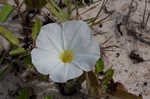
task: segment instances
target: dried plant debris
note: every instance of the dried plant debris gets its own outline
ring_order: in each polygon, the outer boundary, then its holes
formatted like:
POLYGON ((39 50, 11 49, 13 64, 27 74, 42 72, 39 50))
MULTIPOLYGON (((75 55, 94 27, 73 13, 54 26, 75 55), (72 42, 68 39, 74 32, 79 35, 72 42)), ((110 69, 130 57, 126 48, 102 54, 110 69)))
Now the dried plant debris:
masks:
POLYGON ((144 12, 141 17, 142 21, 140 20, 135 20, 132 18, 131 18, 136 12, 138 5, 137 1, 135 0, 131 0, 131 2, 129 6, 128 13, 126 15, 122 16, 121 21, 116 20, 116 28, 118 32, 122 36, 126 34, 133 37, 134 39, 142 42, 146 44, 150 45, 150 33, 149 35, 150 31, 150 26, 149 28, 148 24, 150 13, 150 11, 147 11, 147 2, 148 4, 147 0, 145 0, 145 9, 142 11, 144 12))
POLYGON ((132 50, 130 54, 129 55, 130 59, 134 61, 133 62, 134 64, 144 62, 144 59, 136 52, 138 51, 132 50))

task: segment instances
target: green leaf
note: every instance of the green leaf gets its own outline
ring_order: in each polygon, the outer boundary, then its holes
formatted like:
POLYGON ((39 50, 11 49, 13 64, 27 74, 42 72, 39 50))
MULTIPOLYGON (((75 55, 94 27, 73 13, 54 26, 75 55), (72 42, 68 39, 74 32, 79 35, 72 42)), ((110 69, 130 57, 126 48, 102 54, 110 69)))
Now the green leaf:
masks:
POLYGON ((109 83, 113 78, 112 79, 114 72, 114 70, 112 69, 110 69, 106 71, 104 75, 104 80, 103 78, 102 85, 103 89, 106 89, 109 83))
POLYGON ((5 22, 8 18, 9 15, 13 12, 14 8, 14 7, 8 4, 5 4, 2 8, 2 10, 0 12, 0 22, 5 22))
MULTIPOLYGON (((68 16, 66 13, 67 12, 65 12, 56 4, 54 0, 49 0, 49 3, 50 1, 52 5, 57 9, 60 14, 61 12, 62 17, 63 16, 66 20, 68 16)), ((69 1, 70 1, 71 0, 69 0, 69 1)))
POLYGON ((32 33, 32 39, 35 40, 36 40, 36 38, 40 31, 41 26, 40 19, 37 19, 34 25, 32 33))
POLYGON ((31 68, 32 67, 32 63, 31 56, 28 56, 23 59, 23 60, 26 64, 27 68, 31 68))
POLYGON ((12 50, 8 53, 11 55, 15 55, 20 54, 25 52, 25 49, 23 48, 18 48, 14 50, 12 50))
POLYGON ((48 76, 46 75, 42 75, 41 79, 42 77, 42 80, 45 80, 45 82, 48 78, 48 76))
POLYGON ((112 79, 106 79, 102 81, 102 88, 104 89, 108 88, 108 85, 111 80, 112 79))
POLYGON ((50 10, 61 22, 65 22, 67 20, 64 18, 65 17, 61 15, 61 14, 62 13, 57 11, 55 6, 53 4, 54 1, 52 0, 48 1, 50 0, 47 0, 48 4, 48 6, 50 10), (52 3, 52 1, 53 1, 53 2, 52 3))
POLYGON ((0 27, 0 35, 1 35, 5 38, 11 43, 14 45, 18 46, 19 45, 19 41, 15 35, 11 32, 10 32, 5 28, 1 26, 0 27))
POLYGON ((96 63, 96 70, 98 73, 103 71, 104 67, 104 61, 101 59, 99 59, 96 63))
POLYGON ((31 64, 32 63, 31 58, 31 56, 28 56, 24 58, 24 62, 27 64, 31 64))
POLYGON ((73 88, 75 86, 70 82, 66 82, 65 85, 67 88, 73 88))
POLYGON ((18 95, 18 99, 30 99, 30 94, 28 89, 27 88, 23 88, 25 89, 21 90, 21 92, 19 96, 18 95))
POLYGON ((105 78, 112 78, 114 73, 114 70, 112 69, 110 69, 106 71, 104 75, 105 78))
POLYGON ((45 99, 52 99, 52 97, 50 96, 45 96, 45 99))

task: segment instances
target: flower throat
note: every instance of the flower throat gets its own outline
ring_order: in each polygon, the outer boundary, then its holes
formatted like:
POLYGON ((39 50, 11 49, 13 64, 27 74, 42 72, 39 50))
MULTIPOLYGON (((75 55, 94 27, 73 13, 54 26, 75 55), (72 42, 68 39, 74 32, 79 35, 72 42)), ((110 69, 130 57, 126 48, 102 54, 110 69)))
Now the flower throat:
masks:
POLYGON ((63 50, 65 51, 61 52, 59 57, 63 63, 71 63, 74 57, 74 53, 70 50, 63 50))

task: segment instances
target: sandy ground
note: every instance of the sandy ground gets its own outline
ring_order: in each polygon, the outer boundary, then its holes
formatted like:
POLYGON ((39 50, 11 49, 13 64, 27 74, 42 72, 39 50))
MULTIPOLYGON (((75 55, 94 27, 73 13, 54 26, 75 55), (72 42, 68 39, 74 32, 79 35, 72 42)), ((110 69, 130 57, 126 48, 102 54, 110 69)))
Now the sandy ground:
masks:
MULTIPOLYGON (((106 40, 110 38, 111 38, 108 43, 103 46, 117 45, 120 48, 113 48, 112 47, 113 51, 105 51, 106 57, 104 58, 106 67, 111 67, 116 70, 115 71, 114 80, 118 82, 121 82, 128 90, 128 91, 137 95, 142 95, 144 99, 150 99, 150 66, 149 68, 150 63, 149 59, 150 59, 149 55, 150 53, 150 48, 149 44, 146 44, 136 39, 131 34, 131 36, 127 34, 127 30, 126 30, 124 18, 126 18, 128 14, 130 6, 131 0, 111 0, 107 5, 108 11, 114 11, 110 21, 104 23, 102 28, 98 28, 97 26, 96 30, 98 31, 107 32, 103 35, 98 35, 94 37, 97 41, 101 45, 104 39, 106 40), (138 63, 134 63, 132 59, 129 58, 129 54, 134 50, 136 50, 139 55, 146 61, 138 63), (116 28, 118 28, 116 25, 120 23, 124 24, 120 26, 120 31, 116 28)), ((130 28, 135 29, 145 36, 145 38, 150 36, 150 32, 149 30, 150 20, 147 24, 147 29, 143 30, 140 31, 139 27, 135 24, 142 22, 142 17, 144 12, 145 0, 134 0, 133 5, 133 9, 135 9, 136 10, 131 13, 129 20, 130 20, 129 25, 130 25, 134 26, 130 28)), ((146 15, 150 11, 149 4, 148 2, 147 6, 147 10, 146 15)), ((150 40, 150 39, 147 39, 147 41, 150 40)))
MULTIPOLYGON (((127 35, 130 33, 132 34, 133 33, 127 31, 127 28, 130 28, 136 30, 140 34, 142 34, 144 41, 145 39, 148 43, 150 40, 149 38, 150 34, 149 28, 150 22, 149 20, 147 23, 146 29, 140 29, 138 23, 139 25, 142 21, 143 15, 145 7, 145 0, 134 0, 131 6, 131 1, 133 0, 111 0, 107 3, 106 7, 108 11, 108 13, 104 12, 103 13, 99 19, 105 18, 104 17, 108 14, 112 12, 112 16, 107 19, 110 20, 102 24, 102 27, 98 26, 95 26, 94 29, 95 30, 94 39, 99 43, 101 47, 114 46, 118 46, 118 48, 114 48, 112 47, 108 49, 113 51, 105 51, 105 55, 104 59, 105 63, 105 68, 107 69, 111 67, 116 70, 115 71, 114 80, 117 82, 121 82, 128 90, 128 91, 137 95, 142 95, 144 99, 150 99, 150 87, 149 89, 150 83, 150 66, 149 68, 150 63, 149 59, 150 59, 149 55, 150 53, 150 45, 142 42, 139 40, 135 39, 135 37, 131 35, 127 35), (131 52, 131 51, 135 50, 144 60, 144 61, 139 63, 135 63, 134 60, 130 59, 129 56, 131 52), (132 8, 130 16, 128 16, 130 11, 130 6, 132 7, 132 8), (109 40, 107 43, 103 44, 104 41, 109 40), (119 26, 120 22, 122 24, 119 26), (125 25, 128 24, 128 27, 125 25), (119 27, 120 29, 117 28, 119 27)), ((95 16, 98 11, 99 7, 97 7, 81 16, 83 19, 88 17, 95 16)), ((145 19, 150 11, 150 4, 148 0, 147 6, 146 10, 145 19)), ((82 13, 87 10, 85 9, 81 9, 81 13, 82 13)), ((91 7, 87 7, 88 10, 91 7)))
MULTIPOLYGON (((115 46, 119 46, 116 48, 111 47, 110 49, 107 49, 111 51, 105 51, 105 56, 102 58, 105 62, 105 69, 107 69, 111 67, 116 70, 115 71, 114 80, 123 84, 127 89, 130 92, 137 95, 142 95, 144 99, 150 99, 150 60, 150 42, 150 38, 149 40, 150 34, 150 21, 148 21, 145 29, 140 29, 139 25, 142 21, 144 10, 145 4, 145 0, 134 0, 131 7, 131 0, 109 0, 109 1, 106 6, 106 7, 108 11, 104 11, 102 15, 98 18, 101 19, 110 14, 111 14, 108 21, 102 24, 102 28, 98 25, 92 28, 95 32, 93 34, 93 38, 99 43, 100 47, 115 46), (142 62, 136 62, 129 57, 130 53, 134 50, 145 60, 142 62), (129 35, 130 33, 132 34, 132 32, 127 30, 127 29, 134 30, 138 32, 146 42, 146 43, 140 40, 136 39, 134 35, 129 35), (128 16, 131 8, 132 6, 132 10, 130 16, 128 16), (109 39, 110 40, 106 43, 104 44, 102 43, 109 39), (120 24, 121 22, 121 25, 117 25, 120 24)), ((0 83, 0 99, 15 99, 14 90, 18 90, 18 85, 24 87, 24 86, 20 80, 14 76, 14 73, 11 73, 5 77, 0 83)), ((51 94, 50 92, 55 93, 59 98, 59 93, 57 89, 49 86, 52 84, 45 82, 37 80, 33 80, 31 81, 30 82, 30 86, 34 87, 40 98, 38 99, 42 99, 41 96, 47 94, 51 94)), ((99 9, 97 6, 100 3, 93 5, 94 6, 96 6, 96 7, 81 16, 82 19, 93 16, 95 16, 99 9)), ((148 0, 147 4, 146 17, 150 11, 150 4, 148 0)), ((82 13, 92 6, 84 9, 80 9, 79 12, 82 13)), ((13 22, 12 24, 5 24, 10 26, 10 28, 14 26, 15 26, 13 22)), ((21 27, 17 29, 15 32, 20 31, 21 27)), ((77 99, 81 99, 80 95, 75 98, 77 99)), ((24 72, 21 76, 21 77, 25 75, 24 72)), ((65 96, 64 99, 68 99, 65 96)), ((1 66, 0 66, 1 69, 3 67, 1 66)))

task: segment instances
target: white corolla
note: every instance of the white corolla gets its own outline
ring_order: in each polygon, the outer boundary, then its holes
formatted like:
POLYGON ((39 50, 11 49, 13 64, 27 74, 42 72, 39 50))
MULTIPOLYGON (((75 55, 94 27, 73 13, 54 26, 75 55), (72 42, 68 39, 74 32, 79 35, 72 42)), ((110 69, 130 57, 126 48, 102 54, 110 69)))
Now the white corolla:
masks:
POLYGON ((99 47, 96 42, 92 40, 92 36, 90 27, 85 22, 81 21, 74 20, 72 21, 68 21, 60 25, 55 23, 49 24, 46 25, 42 27, 36 41, 36 48, 33 49, 31 53, 32 58, 32 62, 35 66, 37 70, 41 73, 46 75, 49 74, 50 80, 51 78, 54 82, 58 82, 63 83, 71 79, 77 78, 78 77, 85 71, 87 72, 93 70, 94 66, 99 58, 100 56, 100 51, 99 47))

